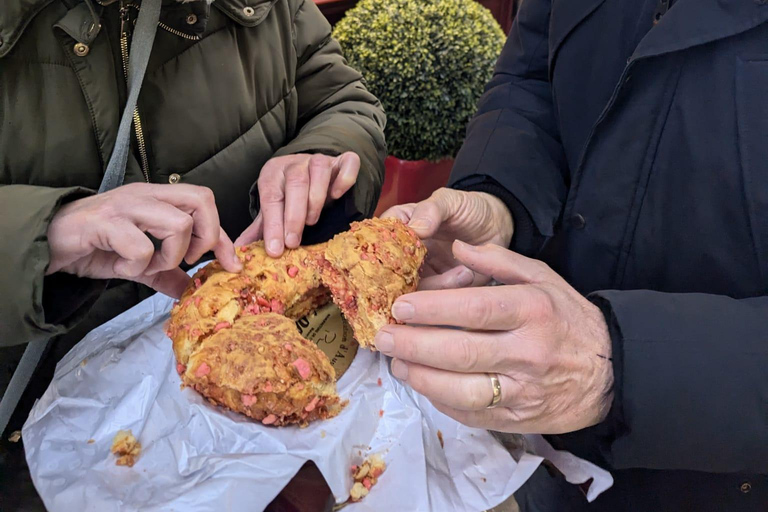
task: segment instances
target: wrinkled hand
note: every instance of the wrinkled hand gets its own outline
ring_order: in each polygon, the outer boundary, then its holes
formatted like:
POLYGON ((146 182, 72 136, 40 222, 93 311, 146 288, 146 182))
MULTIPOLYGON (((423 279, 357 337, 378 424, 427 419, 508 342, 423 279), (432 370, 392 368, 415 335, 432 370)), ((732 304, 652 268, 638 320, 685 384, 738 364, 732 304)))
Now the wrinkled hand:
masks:
POLYGON ((253 223, 235 240, 235 245, 239 247, 264 238, 267 252, 270 256, 277 257, 281 255, 285 247, 296 248, 300 245, 305 226, 312 226, 317 223, 325 205, 345 194, 356 182, 360 168, 360 158, 356 153, 348 152, 336 157, 319 154, 301 154, 278 157, 269 160, 262 169, 257 183, 260 199, 260 211, 253 223))
POLYGON ((611 405, 613 376, 610 338, 602 312, 577 292, 545 264, 492 245, 476 247, 456 242, 454 249, 456 258, 470 269, 503 282, 506 286, 416 292, 402 297, 393 305, 393 315, 408 325, 387 325, 378 334, 374 343, 380 351, 393 357, 392 373, 427 397, 440 411, 469 426, 515 433, 559 434, 575 431, 598 423, 606 417, 611 405), (488 373, 498 374, 502 390, 502 401, 495 409, 487 409, 494 395, 488 373))
POLYGON ((509 246, 513 232, 513 219, 505 204, 498 198, 490 194, 478 192, 467 192, 444 188, 440 188, 430 198, 419 203, 396 206, 386 211, 381 217, 396 217, 409 225, 425 243, 428 252, 424 267, 424 273, 419 288, 423 290, 466 287, 486 284, 488 280, 486 276, 476 275, 465 266, 456 261, 452 253, 452 243, 457 239, 472 245, 493 244, 505 247, 509 246))
POLYGON ((98 279, 121 278, 145 284, 160 292, 176 298, 180 297, 190 278, 179 266, 182 259, 191 265, 212 249, 226 271, 238 272, 243 268, 232 243, 220 226, 213 194, 209 188, 182 184, 166 185, 136 183, 123 186, 106 193, 77 200, 61 208, 54 217, 48 229, 50 262, 46 275, 62 272, 98 279), (162 242, 157 252, 147 233, 162 242))

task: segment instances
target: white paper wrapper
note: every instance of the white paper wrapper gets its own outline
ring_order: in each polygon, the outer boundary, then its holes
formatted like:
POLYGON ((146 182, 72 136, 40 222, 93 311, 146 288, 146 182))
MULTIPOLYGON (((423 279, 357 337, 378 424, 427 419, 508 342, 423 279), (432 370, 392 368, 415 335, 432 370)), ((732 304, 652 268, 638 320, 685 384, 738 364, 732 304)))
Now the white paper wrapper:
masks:
MULTIPOLYGON (((273 428, 213 406, 191 389, 181 390, 170 342, 162 331, 172 300, 157 294, 90 333, 59 364, 51 386, 34 407, 23 430, 27 459, 36 488, 50 511, 233 511, 263 510, 308 459, 315 462, 339 503, 346 500, 352 483, 348 468, 373 452, 382 454, 388 468, 367 498, 344 509, 353 512, 392 510, 407 511, 487 510, 503 502, 529 478, 543 459, 526 453, 517 461, 486 431, 468 428, 439 413, 426 399, 403 386, 390 375, 387 359, 363 349, 338 383, 339 395, 351 402, 337 418, 313 423, 306 429, 295 427, 273 428), (142 445, 142 452, 133 468, 116 466, 110 447, 118 430, 131 430, 142 445), (444 448, 438 440, 438 430, 442 433, 444 448)), ((582 475, 594 470, 574 457, 568 460, 582 475)))

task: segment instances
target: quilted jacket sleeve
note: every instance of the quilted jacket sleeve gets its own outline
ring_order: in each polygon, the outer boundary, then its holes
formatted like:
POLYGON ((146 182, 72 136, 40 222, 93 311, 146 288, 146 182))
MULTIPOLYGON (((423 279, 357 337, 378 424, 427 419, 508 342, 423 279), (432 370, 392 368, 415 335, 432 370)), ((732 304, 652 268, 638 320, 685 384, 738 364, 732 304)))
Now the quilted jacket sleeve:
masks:
POLYGON ((22 185, 1 185, 0 191, 0 291, 0 347, 24 343, 43 337, 48 338, 66 331, 83 318, 106 286, 106 281, 97 281, 60 273, 45 278, 45 273, 50 261, 47 234, 49 223, 61 205, 92 193, 83 188, 57 188, 22 185))

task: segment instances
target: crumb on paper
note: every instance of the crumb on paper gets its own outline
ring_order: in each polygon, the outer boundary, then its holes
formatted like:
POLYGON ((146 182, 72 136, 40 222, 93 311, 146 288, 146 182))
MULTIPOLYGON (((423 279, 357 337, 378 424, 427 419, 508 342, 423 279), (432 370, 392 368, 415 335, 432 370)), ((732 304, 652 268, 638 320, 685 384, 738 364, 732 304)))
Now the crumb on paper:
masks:
POLYGON ((442 448, 444 449, 444 441, 442 432, 438 428, 437 435, 438 439, 442 448))
POLYGON ((19 430, 15 430, 17 431, 12 432, 7 440, 13 443, 17 443, 21 438, 21 431, 19 430))
POLYGON ((480 478, 482 479, 483 483, 486 483, 487 482, 487 478, 485 477, 480 478))
POLYGON ((350 470, 354 480, 353 486, 350 491, 350 499, 353 503, 359 501, 369 494, 372 487, 377 483, 378 479, 385 470, 386 465, 380 454, 374 454, 368 458, 361 464, 351 466, 350 470))
POLYGON ((379 378, 377 380, 377 385, 380 387, 382 387, 382 380, 383 379, 379 378))
POLYGON ((125 466, 132 467, 135 463, 136 459, 139 455, 141 450, 141 445, 135 438, 130 430, 121 430, 114 436, 111 452, 119 457, 115 463, 119 466, 125 466))
POLYGON ((384 415, 384 411, 385 410, 381 409, 379 411, 379 417, 383 417, 384 415))
POLYGON ((84 358, 81 362, 80 365, 83 367, 87 364, 88 360, 88 358, 84 358))
POLYGON ((326 432, 325 430, 321 430, 321 433, 320 431, 321 438, 325 438, 326 436, 326 432))
POLYGON ((95 443, 95 439, 89 439, 87 442, 87 444, 93 444, 95 443))

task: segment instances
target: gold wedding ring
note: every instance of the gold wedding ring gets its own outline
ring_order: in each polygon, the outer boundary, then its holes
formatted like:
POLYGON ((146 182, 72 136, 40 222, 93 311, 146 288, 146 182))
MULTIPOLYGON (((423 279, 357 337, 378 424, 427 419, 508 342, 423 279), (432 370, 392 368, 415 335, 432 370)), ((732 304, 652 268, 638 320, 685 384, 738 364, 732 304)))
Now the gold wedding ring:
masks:
POLYGON ((491 374, 487 374, 490 379, 492 387, 493 395, 492 399, 490 403, 487 407, 489 409, 495 408, 500 402, 502 397, 502 391, 500 382, 497 374, 491 374))

